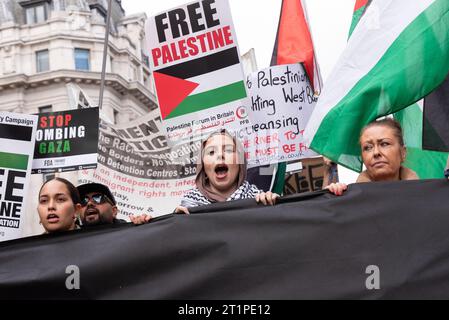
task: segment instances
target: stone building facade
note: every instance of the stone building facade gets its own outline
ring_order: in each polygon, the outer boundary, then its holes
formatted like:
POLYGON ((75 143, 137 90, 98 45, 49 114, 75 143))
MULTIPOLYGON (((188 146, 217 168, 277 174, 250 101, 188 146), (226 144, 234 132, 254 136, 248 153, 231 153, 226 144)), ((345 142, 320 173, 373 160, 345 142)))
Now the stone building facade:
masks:
MULTIPOLYGON (((0 111, 7 111, 19 113, 34 113, 66 110, 70 108, 67 84, 73 84, 80 88, 97 106, 99 97, 104 41, 106 28, 107 0, 0 0, 0 111)), ((142 14, 126 16, 121 4, 121 0, 113 0, 106 74, 106 85, 101 116, 112 123, 124 123, 135 119, 157 106, 147 57, 145 53, 145 27, 146 16, 142 14)), ((33 174, 27 209, 27 217, 23 236, 38 234, 44 230, 38 225, 37 204, 37 193, 42 183, 47 177, 33 174)), ((77 173, 67 173, 62 175, 76 184, 77 173)))

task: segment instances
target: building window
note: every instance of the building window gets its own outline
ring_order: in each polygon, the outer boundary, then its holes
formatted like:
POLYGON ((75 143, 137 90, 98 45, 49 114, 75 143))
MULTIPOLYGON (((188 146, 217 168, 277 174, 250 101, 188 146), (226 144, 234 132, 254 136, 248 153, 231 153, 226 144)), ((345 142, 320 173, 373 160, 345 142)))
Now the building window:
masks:
POLYGON ((118 111, 114 109, 113 112, 114 120, 114 124, 118 124, 119 123, 118 120, 119 122, 118 116, 119 118, 119 113, 118 111))
POLYGON ((65 11, 66 7, 65 2, 65 0, 53 0, 52 2, 52 6, 54 11, 65 11))
POLYGON ((47 19, 47 7, 45 3, 25 8, 26 19, 26 23, 29 24, 41 23, 46 21, 47 19))
POLYGON ((141 54, 143 63, 149 68, 150 67, 149 60, 149 56, 147 55, 142 51, 141 54))
POLYGON ((46 105, 48 106, 39 107, 38 110, 39 114, 52 112, 52 105, 46 105))
POLYGON ((76 48, 75 51, 75 68, 76 70, 80 70, 89 71, 90 69, 90 50, 86 49, 82 49, 76 48))
POLYGON ((36 54, 36 63, 37 69, 36 67, 37 72, 41 72, 48 71, 49 69, 49 51, 47 50, 43 50, 41 51, 37 51, 36 54))

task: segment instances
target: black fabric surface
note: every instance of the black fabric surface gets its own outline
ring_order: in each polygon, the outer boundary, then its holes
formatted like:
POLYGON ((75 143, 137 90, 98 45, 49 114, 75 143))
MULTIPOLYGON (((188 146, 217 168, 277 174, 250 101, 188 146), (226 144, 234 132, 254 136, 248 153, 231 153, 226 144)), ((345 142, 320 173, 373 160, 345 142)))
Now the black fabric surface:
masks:
POLYGON ((47 235, 0 243, 0 298, 7 299, 289 299, 436 299, 449 297, 449 182, 445 179, 388 183, 370 183, 349 185, 349 190, 340 198, 325 192, 319 192, 285 197, 274 207, 259 206, 251 199, 202 207, 192 211, 192 215, 172 215, 154 219, 151 223, 139 226, 129 224, 105 226, 52 236, 47 235), (77 265, 80 271, 80 290, 66 290, 65 282, 69 275, 64 272, 69 265, 77 265), (364 272, 370 264, 380 268, 380 290, 368 290, 365 285, 368 275, 364 272))

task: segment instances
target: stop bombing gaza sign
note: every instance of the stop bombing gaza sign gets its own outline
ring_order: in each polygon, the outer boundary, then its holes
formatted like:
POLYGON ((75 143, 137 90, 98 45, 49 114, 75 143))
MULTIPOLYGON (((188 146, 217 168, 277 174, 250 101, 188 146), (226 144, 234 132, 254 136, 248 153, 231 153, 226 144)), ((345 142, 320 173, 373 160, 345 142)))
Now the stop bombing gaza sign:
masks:
POLYGON ((223 127, 231 130, 239 126, 238 110, 243 106, 247 95, 244 83, 244 76, 228 1, 224 0, 205 0, 190 3, 161 13, 150 18, 147 25, 150 47, 150 62, 154 77, 160 111, 168 139, 172 142, 199 136, 223 127))

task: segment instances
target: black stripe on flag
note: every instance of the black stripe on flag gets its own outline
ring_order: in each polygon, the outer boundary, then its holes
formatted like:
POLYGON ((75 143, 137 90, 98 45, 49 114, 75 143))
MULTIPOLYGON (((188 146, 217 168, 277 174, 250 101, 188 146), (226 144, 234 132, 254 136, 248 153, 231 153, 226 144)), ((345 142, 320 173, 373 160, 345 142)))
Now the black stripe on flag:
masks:
POLYGON ((165 68, 154 71, 167 75, 182 79, 186 79, 198 76, 204 74, 212 72, 234 65, 240 63, 238 52, 236 47, 232 47, 232 48, 213 54, 200 58, 175 65, 165 68))
POLYGON ((0 138, 5 139, 17 140, 26 141, 31 141, 32 133, 32 127, 4 124, 0 124, 0 138))
POLYGON ((440 87, 439 87, 424 99, 423 133, 423 139, 422 143, 423 149, 428 150, 444 152, 449 152, 449 75, 440 87))

